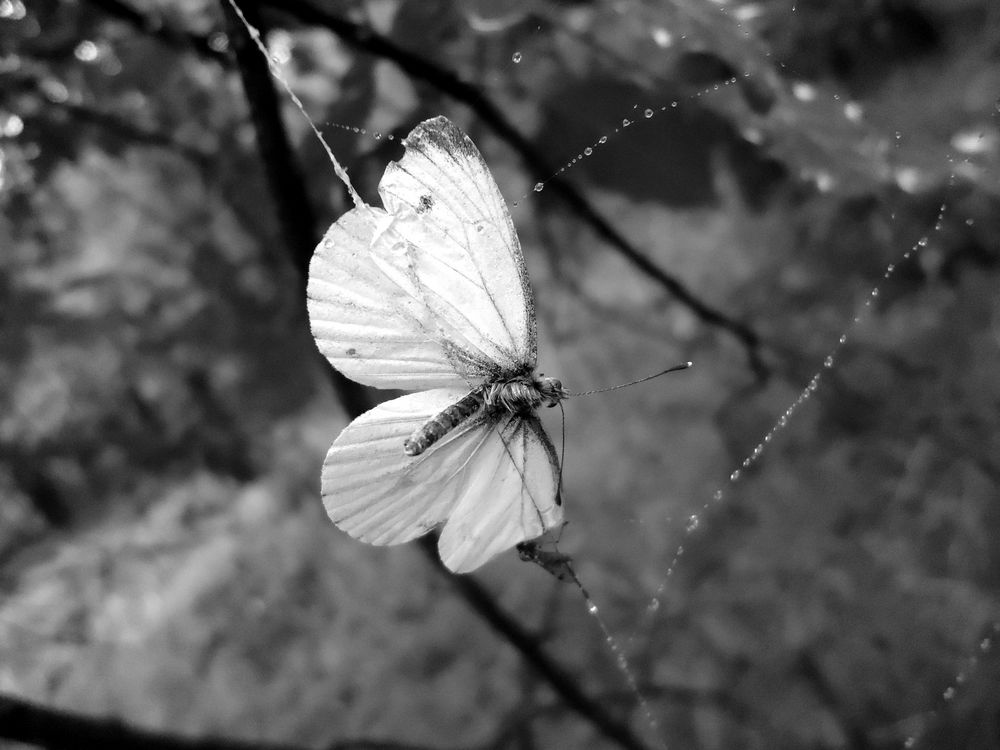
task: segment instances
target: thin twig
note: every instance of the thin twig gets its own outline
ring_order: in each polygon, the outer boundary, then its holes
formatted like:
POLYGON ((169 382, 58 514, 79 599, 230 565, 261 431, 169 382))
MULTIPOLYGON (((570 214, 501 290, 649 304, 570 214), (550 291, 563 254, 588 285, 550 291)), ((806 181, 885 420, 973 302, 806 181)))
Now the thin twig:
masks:
MULTIPOLYGON (((318 223, 305 187, 305 181, 295 159, 280 111, 280 105, 266 60, 249 38, 245 29, 227 2, 220 3, 228 21, 232 45, 256 132, 256 140, 272 197, 276 205, 281 231, 288 251, 303 283, 303 295, 310 260, 318 242, 317 229, 318 223)), ((326 367, 340 402, 353 418, 371 407, 372 401, 366 388, 344 376, 332 368, 326 367)), ((244 10, 250 23, 260 30, 261 21, 252 5, 244 10)))
POLYGON ((494 597, 469 575, 450 575, 439 558, 436 540, 432 537, 424 537, 419 542, 426 555, 436 568, 446 574, 449 581, 462 597, 489 625, 509 642, 561 698, 567 706, 593 725, 602 734, 622 747, 634 750, 644 750, 645 744, 622 722, 611 715, 603 705, 586 694, 579 686, 579 679, 571 675, 543 649, 538 639, 521 626, 499 607, 494 597))

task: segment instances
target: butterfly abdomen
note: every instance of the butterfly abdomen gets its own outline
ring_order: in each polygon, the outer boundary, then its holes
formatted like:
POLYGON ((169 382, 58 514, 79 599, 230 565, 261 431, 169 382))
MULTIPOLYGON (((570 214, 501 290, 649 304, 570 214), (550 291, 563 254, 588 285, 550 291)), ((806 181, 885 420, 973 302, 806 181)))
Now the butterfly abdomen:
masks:
POLYGON ((420 455, 458 425, 480 410, 485 402, 485 394, 480 388, 471 392, 433 417, 413 433, 409 438, 404 441, 404 452, 408 455, 413 456, 420 455))

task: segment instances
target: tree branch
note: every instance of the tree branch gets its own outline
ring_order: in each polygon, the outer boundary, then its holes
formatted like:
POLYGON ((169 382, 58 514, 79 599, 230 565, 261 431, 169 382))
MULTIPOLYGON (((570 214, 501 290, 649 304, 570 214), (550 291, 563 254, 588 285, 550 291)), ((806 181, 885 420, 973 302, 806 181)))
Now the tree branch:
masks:
POLYGON ((43 706, 17 697, 0 694, 0 737, 52 749, 98 747, 107 750, 269 750, 306 750, 294 746, 263 743, 249 743, 209 737, 195 739, 130 727, 119 719, 97 718, 43 706))
MULTIPOLYGON (((220 0, 227 21, 232 46, 256 133, 256 140, 272 197, 277 209, 282 235, 291 258, 302 279, 303 297, 310 259, 318 242, 316 217, 312 209, 302 173, 299 169, 281 116, 279 102, 267 63, 226 0, 220 0)), ((333 368, 325 366, 344 409, 354 418, 371 407, 372 401, 365 387, 345 377, 333 368)), ((259 29, 263 29, 256 7, 248 4, 243 10, 249 23, 259 29)))
POLYGON ((634 750, 644 750, 645 744, 632 733, 628 726, 611 715, 601 703, 591 698, 579 688, 579 680, 568 673, 546 653, 536 638, 499 607, 492 595, 470 576, 451 574, 439 559, 436 538, 425 536, 418 541, 429 560, 449 581, 462 598, 498 633, 514 647, 537 673, 556 693, 568 707, 594 726, 602 734, 622 747, 634 750))

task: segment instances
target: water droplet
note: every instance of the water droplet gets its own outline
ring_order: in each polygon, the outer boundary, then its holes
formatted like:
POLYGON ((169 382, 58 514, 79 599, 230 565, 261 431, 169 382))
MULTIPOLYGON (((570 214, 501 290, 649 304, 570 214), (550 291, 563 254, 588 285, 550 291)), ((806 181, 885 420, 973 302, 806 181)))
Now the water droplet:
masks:
POLYGON ((694 531, 699 527, 700 523, 700 518, 695 513, 688 518, 686 525, 686 530, 688 534, 694 531))
POLYGON ((721 489, 717 489, 713 494, 712 499, 716 502, 721 502, 723 498, 723 493, 721 489))
POLYGON ((651 612, 656 612, 660 608, 661 604, 659 599, 653 599, 649 602, 648 609, 651 612))
POLYGON ((731 473, 729 478, 730 482, 734 482, 738 481, 741 475, 740 470, 736 470, 731 473))
POLYGON ((796 98, 803 102, 810 102, 816 99, 817 93, 815 87, 808 83, 799 81, 792 84, 792 92, 795 97, 796 98))
POLYGON ((863 116, 863 107, 857 102, 851 101, 844 104, 844 113, 846 118, 852 122, 859 123, 863 116))
POLYGON ((991 638, 984 638, 979 645, 981 651, 986 652, 990 650, 991 646, 991 638))
POLYGON ((599 138, 598 143, 603 144, 607 143, 608 138, 605 134, 599 138))
POLYGON ((880 290, 877 287, 872 289, 871 293, 871 297, 876 298, 880 295, 879 294, 880 290))
POLYGON ((513 63, 517 64, 521 62, 522 58, 522 53, 519 51, 515 51, 512 55, 511 59, 513 63))
POLYGON ((544 188, 544 184, 541 182, 536 182, 533 188, 534 192, 542 192, 544 188))
POLYGON ((672 101, 670 106, 673 108, 675 108, 678 106, 678 102, 675 100, 673 101, 672 101))
POLYGON ((903 136, 901 132, 896 130, 895 135, 895 140, 898 142, 902 140, 903 136))
POLYGON ((589 146, 585 148, 583 152, 585 156, 590 156, 593 152, 593 148, 589 146))
POLYGON ((824 360, 824 367, 828 369, 833 367, 834 363, 834 359, 833 356, 827 356, 824 360))
MULTIPOLYGON (((15 138, 23 132, 24 124, 22 118, 15 114, 11 114, 4 117, 0 116, 0 137, 15 138)), ((2 166, 2 160, 0 160, 0 166, 2 166)))
POLYGON ((77 59, 84 62, 90 62, 94 61, 99 57, 100 51, 97 45, 88 39, 79 43, 74 50, 74 54, 77 59))
POLYGON ((622 127, 627 127, 632 124, 630 120, 627 118, 623 118, 622 123, 622 127))
POLYGON ((647 108, 644 112, 644 116, 648 119, 652 117, 654 113, 652 109, 647 108))
POLYGON ((375 131, 373 135, 374 139, 377 140, 381 140, 383 134, 379 131, 375 131))
POLYGON ((844 334, 839 337, 838 341, 839 345, 842 345, 846 343, 847 339, 847 336, 848 335, 844 334))
POLYGON ((946 701, 951 701, 955 697, 956 691, 953 686, 949 686, 942 694, 943 699, 946 701))
POLYGON ((598 607, 592 602, 588 604, 587 610, 590 614, 596 616, 598 613, 598 607))
POLYGON ((667 29, 661 27, 653 28, 652 34, 653 42, 662 48, 666 48, 672 44, 673 38, 667 29))

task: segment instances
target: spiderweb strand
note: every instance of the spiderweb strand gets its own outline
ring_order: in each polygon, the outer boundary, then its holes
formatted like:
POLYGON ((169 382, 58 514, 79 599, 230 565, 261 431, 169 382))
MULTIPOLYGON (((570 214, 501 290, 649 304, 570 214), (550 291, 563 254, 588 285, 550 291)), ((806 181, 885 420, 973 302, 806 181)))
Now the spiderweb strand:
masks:
POLYGON ((339 162, 324 137, 306 111, 301 101, 292 89, 283 74, 277 66, 266 46, 261 39, 260 31, 250 24, 237 4, 234 0, 227 1, 247 31, 249 36, 263 55, 267 63, 272 76, 278 81, 296 106, 323 147, 331 162, 337 176, 346 187, 355 206, 359 207, 366 204, 355 189, 349 177, 346 169, 339 162))
POLYGON ((650 732, 654 735, 657 746, 660 750, 669 750, 659 723, 653 712, 648 700, 639 687, 634 671, 619 641, 612 633, 604 620, 598 607, 576 573, 570 557, 556 550, 554 552, 542 550, 534 541, 518 544, 517 549, 522 560, 537 564, 560 581, 571 582, 577 587, 583 597, 588 614, 594 619, 603 636, 606 646, 614 657, 617 668, 622 674, 643 715, 650 732))

